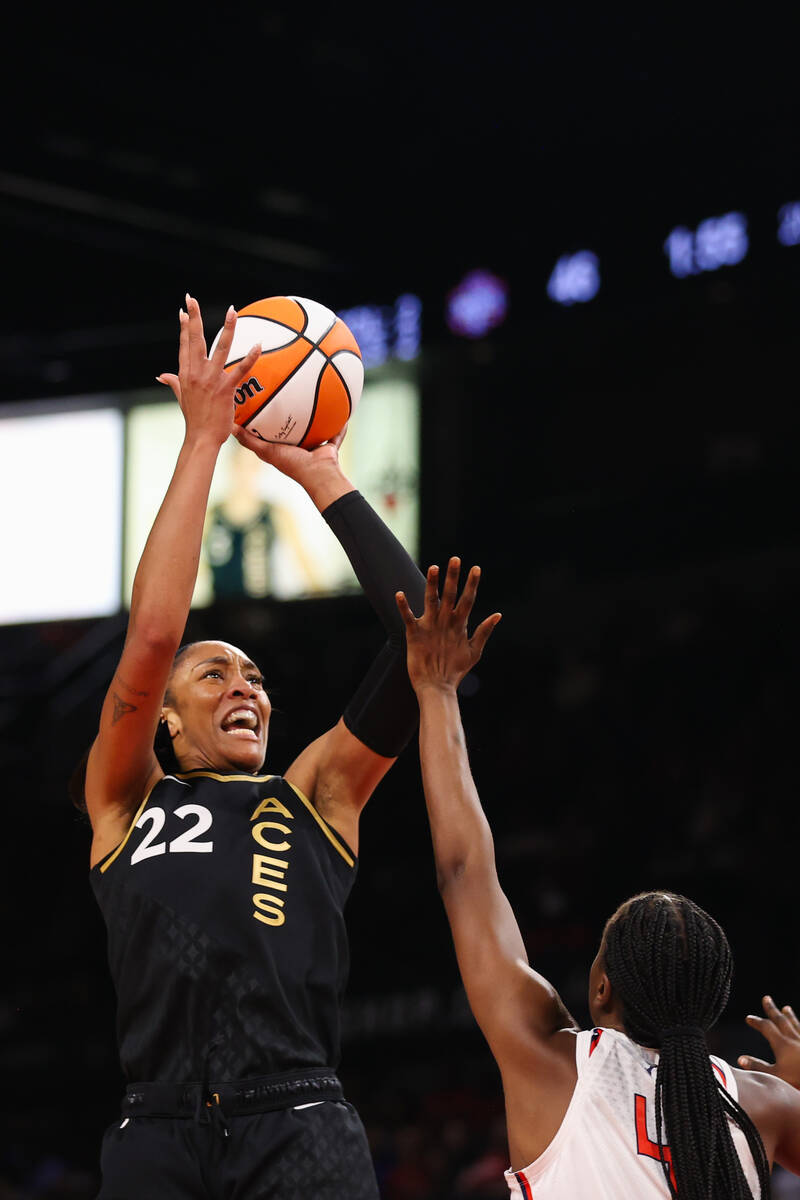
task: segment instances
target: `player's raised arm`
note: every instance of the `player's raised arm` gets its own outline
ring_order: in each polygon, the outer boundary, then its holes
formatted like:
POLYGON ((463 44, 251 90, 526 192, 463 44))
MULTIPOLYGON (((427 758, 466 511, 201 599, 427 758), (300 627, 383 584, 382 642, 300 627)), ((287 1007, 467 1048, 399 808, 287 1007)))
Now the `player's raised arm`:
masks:
POLYGON ((359 815, 370 795, 416 731, 418 720, 418 704, 408 677, 405 655, 404 628, 394 597, 399 588, 421 605, 426 581, 406 550, 341 469, 337 454, 345 432, 314 450, 263 442, 238 426, 234 432, 241 444, 302 486, 341 544, 366 595, 387 632, 387 640, 336 725, 311 744, 288 769, 284 776, 308 795, 328 821, 357 849, 359 815))
POLYGON ((501 614, 486 617, 470 636, 467 627, 477 591, 480 571, 473 566, 458 598, 459 559, 453 558, 449 563, 440 599, 438 567, 429 568, 423 616, 415 619, 405 595, 396 599, 406 627, 409 676, 418 696, 420 712, 420 758, 439 886, 453 935, 458 962, 470 1006, 502 1070, 526 1047, 534 1052, 558 1031, 575 1026, 552 985, 530 968, 516 918, 498 880, 492 834, 483 810, 469 763, 456 686, 478 660, 501 614))
POLYGON ((103 704, 98 732, 88 757, 84 798, 93 829, 92 861, 97 861, 123 837, 130 815, 162 772, 153 751, 154 734, 159 721, 167 678, 186 623, 198 569, 204 517, 211 481, 220 448, 232 430, 234 389, 259 352, 258 346, 240 363, 240 373, 226 374, 222 368, 237 318, 233 308, 228 311, 222 338, 210 360, 207 353, 198 301, 186 295, 186 311, 180 311, 179 372, 158 377, 172 388, 184 414, 185 434, 170 484, 146 542, 134 580, 127 634, 120 661, 103 704))
POLYGON ((790 1005, 785 1005, 780 1010, 771 996, 765 995, 762 999, 763 1016, 747 1015, 747 1024, 764 1036, 774 1054, 775 1062, 769 1063, 757 1057, 746 1055, 739 1056, 738 1065, 744 1069, 766 1073, 782 1079, 800 1090, 800 1021, 790 1005))

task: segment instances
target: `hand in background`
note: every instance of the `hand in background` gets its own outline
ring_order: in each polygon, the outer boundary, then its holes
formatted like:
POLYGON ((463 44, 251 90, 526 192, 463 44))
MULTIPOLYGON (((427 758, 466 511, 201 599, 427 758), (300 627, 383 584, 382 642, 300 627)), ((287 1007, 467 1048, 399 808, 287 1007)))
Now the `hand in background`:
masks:
POLYGON ((484 619, 469 637, 468 623, 476 597, 481 568, 474 566, 469 570, 460 598, 457 593, 461 560, 453 556, 449 561, 440 598, 438 589, 440 569, 435 564, 428 568, 423 615, 415 617, 404 594, 398 591, 396 599, 406 629, 408 670, 412 684, 417 692, 426 687, 454 689, 479 660, 488 639, 501 616, 496 613, 484 619))
POLYGON ((747 1015, 746 1020, 748 1025, 763 1035, 770 1045, 776 1060, 773 1064, 749 1055, 741 1055, 737 1064, 744 1069, 760 1071, 777 1076, 800 1090, 800 1023, 791 1006, 786 1005, 780 1010, 770 996, 764 996, 761 1003, 766 1016, 747 1015))

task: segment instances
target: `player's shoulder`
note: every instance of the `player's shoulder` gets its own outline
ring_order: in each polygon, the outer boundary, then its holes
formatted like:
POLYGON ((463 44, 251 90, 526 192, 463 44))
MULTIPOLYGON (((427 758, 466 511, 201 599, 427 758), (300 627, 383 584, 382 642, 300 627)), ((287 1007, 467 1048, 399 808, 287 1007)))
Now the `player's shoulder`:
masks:
MULTIPOLYGON (((798 1145, 797 1131, 800 1126, 800 1091, 782 1079, 765 1072, 749 1071, 733 1068, 739 1093, 739 1102, 757 1128, 770 1161, 777 1155, 781 1148, 790 1149, 793 1161, 797 1163, 800 1152, 798 1145)), ((797 1167, 780 1158, 782 1162, 797 1174, 797 1167)))
POLYGON ((634 1056, 641 1054, 641 1047, 636 1046, 624 1033, 612 1027, 595 1026, 576 1031, 576 1057, 580 1060, 588 1061, 590 1060, 599 1061, 611 1052, 618 1051, 634 1056))

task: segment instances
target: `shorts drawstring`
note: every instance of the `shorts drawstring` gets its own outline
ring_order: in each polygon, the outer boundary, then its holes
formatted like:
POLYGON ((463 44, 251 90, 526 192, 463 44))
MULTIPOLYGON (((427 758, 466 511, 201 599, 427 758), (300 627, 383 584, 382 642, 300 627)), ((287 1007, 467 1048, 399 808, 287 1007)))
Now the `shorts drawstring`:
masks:
POLYGON ((205 1101, 207 1115, 206 1119, 223 1139, 229 1138, 229 1130, 218 1093, 212 1093, 211 1098, 205 1101))
POLYGON ((210 1124, 223 1139, 227 1139, 229 1135, 229 1130, 221 1103, 219 1093, 210 1091, 210 1066, 211 1054, 216 1046, 223 1039, 219 1038, 209 1044, 205 1059, 204 1073, 195 1111, 195 1121, 200 1124, 210 1124))

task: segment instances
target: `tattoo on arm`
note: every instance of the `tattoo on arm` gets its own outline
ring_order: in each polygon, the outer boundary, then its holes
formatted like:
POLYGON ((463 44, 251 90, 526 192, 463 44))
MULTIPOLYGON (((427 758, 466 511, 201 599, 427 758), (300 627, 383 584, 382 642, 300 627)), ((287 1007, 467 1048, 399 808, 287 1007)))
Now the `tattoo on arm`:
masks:
POLYGON ((116 677, 125 690, 134 695, 145 697, 149 694, 148 692, 139 690, 133 687, 125 681, 119 673, 117 673, 116 677))
POLYGON ((137 706, 131 704, 123 700, 115 693, 113 693, 114 709, 112 720, 112 725, 116 724, 126 713, 136 711, 137 706))

